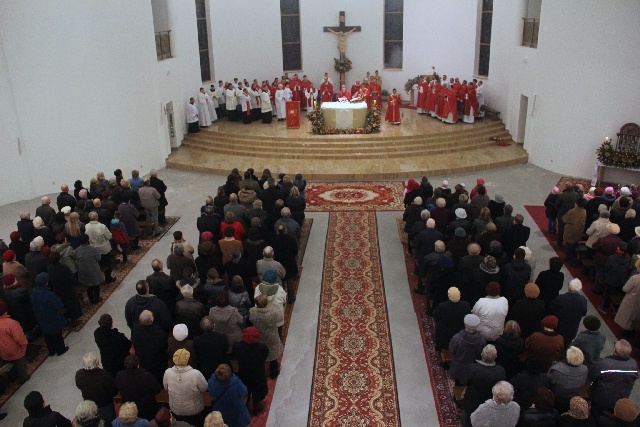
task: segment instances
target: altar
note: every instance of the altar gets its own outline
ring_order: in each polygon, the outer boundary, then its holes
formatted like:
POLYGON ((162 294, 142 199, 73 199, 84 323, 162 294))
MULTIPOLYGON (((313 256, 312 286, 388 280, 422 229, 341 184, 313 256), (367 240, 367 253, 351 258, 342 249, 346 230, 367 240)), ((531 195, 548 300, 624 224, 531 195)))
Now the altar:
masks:
POLYGON ((364 128, 365 126, 367 113, 367 106, 366 102, 354 103, 330 102, 323 102, 321 105, 321 110, 324 120, 325 127, 330 128, 344 129, 355 128, 364 128))

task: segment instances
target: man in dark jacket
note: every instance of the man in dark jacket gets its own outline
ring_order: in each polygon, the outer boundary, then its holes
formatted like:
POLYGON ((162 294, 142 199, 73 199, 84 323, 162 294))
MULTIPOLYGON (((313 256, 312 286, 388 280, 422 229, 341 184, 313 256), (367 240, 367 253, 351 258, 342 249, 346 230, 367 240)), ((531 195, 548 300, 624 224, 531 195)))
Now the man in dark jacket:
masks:
POLYGON ((107 423, 111 423, 116 417, 113 403, 113 399, 117 392, 114 383, 113 377, 106 371, 100 368, 100 359, 94 352, 88 352, 83 357, 83 368, 77 371, 75 377, 76 385, 81 392, 84 400, 90 400, 96 403, 98 410, 98 416, 107 423))
POLYGON ((58 196, 56 201, 57 203, 58 211, 61 211, 63 207, 68 206, 71 208, 71 211, 74 211, 77 202, 73 195, 69 194, 69 188, 67 184, 63 184, 61 187, 61 191, 58 196))
POLYGON ((495 346, 488 344, 483 349, 481 353, 481 360, 477 360, 468 366, 466 379, 465 383, 467 387, 462 405, 467 423, 464 425, 471 425, 469 417, 479 406, 487 400, 493 397, 492 390, 493 386, 498 382, 506 379, 506 374, 503 367, 495 363, 497 356, 497 352, 495 346))
POLYGON ((160 195, 158 211, 158 220, 160 225, 164 225, 166 221, 165 213, 165 209, 168 204, 165 194, 167 187, 163 181, 157 177, 157 170, 154 169, 150 171, 150 186, 156 189, 160 195))
POLYGON ((288 230, 284 224, 280 224, 275 235, 272 240, 272 246, 274 250, 274 260, 280 262, 285 269, 286 273, 283 279, 283 283, 286 287, 288 303, 292 304, 296 301, 295 283, 298 273, 298 264, 297 260, 298 248, 298 244, 296 238, 288 234, 288 230))
POLYGON ((206 231, 210 232, 217 237, 220 229, 221 219, 220 215, 216 214, 215 210, 213 205, 208 205, 204 207, 204 212, 197 220, 196 226, 201 236, 206 231))
POLYGON ((254 415, 262 411, 262 401, 266 396, 268 391, 265 364, 268 357, 269 351, 268 347, 260 342, 260 331, 253 327, 246 327, 242 334, 242 341, 236 342, 233 346, 233 353, 238 362, 239 367, 238 376, 246 386, 253 403, 254 415))
POLYGON ((145 278, 149 288, 149 293, 159 298, 166 306, 172 317, 175 317, 176 298, 178 297, 178 291, 174 281, 163 270, 163 262, 158 259, 153 259, 152 264, 153 273, 145 278))
POLYGON ((132 327, 131 340, 137 356, 140 361, 140 365, 149 371, 158 381, 162 381, 167 365, 167 350, 168 344, 167 339, 167 335, 163 329, 154 323, 154 316, 152 312, 148 310, 144 310, 139 316, 139 322, 132 327))
POLYGON ((517 248, 514 253, 512 261, 505 265, 505 274, 503 295, 506 297, 509 302, 509 306, 513 305, 520 299, 525 298, 524 288, 529 281, 531 276, 531 266, 524 261, 525 251, 521 248, 517 248))
POLYGON ((597 308, 603 313, 606 313, 609 306, 612 301, 612 295, 618 294, 622 293, 622 288, 627 281, 631 272, 635 270, 634 265, 627 253, 627 243, 621 242, 618 246, 615 253, 609 256, 605 264, 605 278, 606 286, 604 292, 604 301, 601 307, 597 308))
POLYGON ((503 234, 502 242, 503 248, 509 257, 512 257, 516 249, 522 246, 527 246, 527 242, 530 236, 530 228, 523 225, 524 217, 520 214, 515 214, 513 226, 507 233, 503 234))
POLYGON ((283 193, 280 189, 275 186, 275 181, 271 177, 268 181, 268 188, 263 191, 259 196, 263 203, 263 208, 267 213, 271 213, 275 206, 276 200, 280 199, 284 199, 283 193))
POLYGON ((557 246, 562 248, 563 244, 564 224, 562 217, 571 209, 575 208, 575 203, 579 196, 575 190, 572 183, 568 182, 563 192, 559 194, 556 200, 556 207, 558 223, 557 246))
POLYGON ((36 210, 36 216, 39 216, 47 227, 51 227, 55 219, 56 213, 55 209, 50 206, 51 202, 50 198, 47 196, 41 197, 41 205, 36 210))
POLYGON ((637 361, 630 357, 632 348, 628 341, 621 339, 614 344, 613 355, 600 359, 590 367, 588 376, 589 380, 593 381, 589 391, 592 407, 592 412, 594 416, 598 416, 602 411, 606 410, 613 412, 615 404, 620 398, 629 398, 635 382, 639 377, 637 361))
POLYGON ((50 406, 46 406, 42 395, 37 391, 30 391, 24 399, 24 406, 29 415, 24 420, 23 427, 48 427, 52 426, 59 427, 71 427, 71 421, 66 418, 59 413, 51 410, 50 406))
POLYGON ((497 217, 495 221, 498 231, 503 237, 513 226, 515 218, 512 214, 513 210, 512 205, 508 204, 504 206, 504 215, 497 217))
POLYGON ((215 331, 213 321, 208 317, 203 317, 200 323, 200 326, 204 333, 194 338, 193 343, 197 358, 199 362, 198 367, 200 371, 206 379, 210 378, 220 364, 229 364, 230 362, 227 354, 228 348, 228 341, 226 335, 215 331))
MULTIPOLYGON (((125 358, 124 367, 115 377, 115 385, 120 393, 123 402, 134 402, 138 409, 138 416, 143 419, 153 419, 159 407, 155 397, 162 389, 162 382, 157 380, 152 374, 140 366, 140 362, 138 357, 134 355, 130 355, 125 358)), ((166 355, 164 360, 166 368, 166 355)))
MULTIPOLYGON (((170 331, 174 325, 169 311, 164 302, 154 295, 150 294, 148 284, 145 280, 141 280, 136 283, 136 290, 137 294, 130 298, 125 305, 125 317, 128 326, 132 329, 135 324, 138 324, 140 314, 146 310, 150 311, 153 315, 156 324, 166 332, 170 331)), ((161 375, 160 380, 163 379, 161 375)))
POLYGON ((181 244, 177 244, 173 246, 173 253, 168 256, 167 261, 167 267, 170 272, 170 276, 174 284, 178 281, 184 279, 184 272, 185 268, 190 267, 192 271, 196 271, 197 269, 193 260, 193 259, 186 256, 184 248, 181 244))
POLYGON ((583 317, 587 314, 587 298, 579 293, 582 289, 582 284, 580 280, 576 278, 570 281, 568 285, 568 292, 560 295, 552 301, 549 307, 549 313, 555 315, 558 319, 558 326, 555 331, 562 336, 564 340, 565 347, 568 347, 577 334, 579 326, 583 317))
POLYGON ((94 339, 100 351, 101 360, 103 368, 113 377, 123 368, 125 359, 129 354, 131 346, 130 340, 122 333, 113 327, 113 321, 112 316, 106 313, 101 315, 99 322, 99 326, 94 332, 94 339))
POLYGON ((604 289, 603 285, 605 273, 604 271, 606 262, 610 256, 614 254, 622 240, 618 235, 620 232, 620 227, 616 224, 611 223, 607 225, 606 229, 608 234, 599 238, 592 246, 595 251, 594 261, 596 270, 595 273, 596 279, 593 290, 596 294, 601 294, 604 289))

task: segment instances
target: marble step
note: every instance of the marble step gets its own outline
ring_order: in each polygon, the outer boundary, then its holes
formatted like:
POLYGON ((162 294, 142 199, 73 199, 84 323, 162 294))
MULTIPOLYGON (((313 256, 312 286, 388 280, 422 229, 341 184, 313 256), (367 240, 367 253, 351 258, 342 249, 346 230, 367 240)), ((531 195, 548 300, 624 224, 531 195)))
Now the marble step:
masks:
POLYGON ((243 171, 250 167, 260 170, 267 167, 274 173, 302 173, 306 179, 331 180, 357 180, 390 179, 471 172, 528 162, 528 155, 521 145, 513 143, 509 146, 503 147, 492 145, 475 149, 461 150, 450 150, 445 153, 440 153, 427 156, 410 156, 395 158, 363 158, 355 162, 351 159, 337 158, 329 159, 317 158, 311 159, 279 158, 265 158, 260 154, 245 156, 231 154, 219 155, 209 155, 205 152, 184 147, 172 152, 166 161, 168 167, 208 173, 227 175, 234 166, 243 171))
MULTIPOLYGON (((409 146, 401 144, 401 142, 388 144, 383 147, 352 147, 347 145, 336 147, 308 147, 293 145, 285 147, 267 147, 269 148, 248 147, 244 144, 240 146, 234 144, 216 143, 206 143, 191 141, 185 141, 181 146, 192 150, 213 153, 251 156, 270 157, 278 158, 283 157, 295 159, 312 158, 328 159, 337 158, 349 158, 353 159, 370 158, 425 156, 459 150, 472 150, 483 147, 495 146, 495 141, 484 139, 472 139, 468 141, 443 143, 435 145, 424 144, 409 146)), ((499 136, 510 139, 508 132, 504 132, 499 136)))

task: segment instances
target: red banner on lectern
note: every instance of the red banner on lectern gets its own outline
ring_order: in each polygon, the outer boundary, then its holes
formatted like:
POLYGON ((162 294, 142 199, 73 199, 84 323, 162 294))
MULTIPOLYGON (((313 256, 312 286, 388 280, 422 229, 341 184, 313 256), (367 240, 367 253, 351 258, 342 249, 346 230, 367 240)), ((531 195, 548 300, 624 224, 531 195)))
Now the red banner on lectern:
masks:
POLYGON ((300 101, 286 101, 286 120, 287 128, 300 128, 300 101))

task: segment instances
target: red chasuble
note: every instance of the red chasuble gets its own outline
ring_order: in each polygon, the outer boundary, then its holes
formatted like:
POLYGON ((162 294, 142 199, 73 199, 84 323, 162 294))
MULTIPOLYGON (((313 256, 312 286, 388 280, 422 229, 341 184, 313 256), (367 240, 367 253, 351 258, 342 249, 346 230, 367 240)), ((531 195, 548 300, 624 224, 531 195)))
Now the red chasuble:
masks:
POLYGON ((429 90, 428 83, 424 82, 420 82, 418 85, 418 95, 417 106, 418 108, 422 108, 423 110, 427 110, 427 102, 428 92, 429 90))
POLYGON ((302 81, 299 79, 292 79, 290 83, 290 88, 292 92, 292 100, 297 101, 301 101, 303 96, 304 96, 302 85, 302 81))
POLYGON ((465 101, 464 115, 469 116, 471 111, 472 107, 474 111, 474 116, 477 117, 478 115, 478 108, 476 92, 475 87, 467 92, 467 95, 465 101))
POLYGON ((347 100, 351 100, 352 96, 350 91, 342 91, 342 90, 338 92, 337 97, 338 99, 343 98, 347 98, 347 100))
POLYGON ((327 82, 323 82, 320 87, 320 94, 322 102, 331 102, 333 98, 333 93, 334 93, 332 84, 327 82))
POLYGON ((371 105, 375 99, 376 105, 378 108, 382 108, 382 89, 380 85, 376 82, 374 82, 369 84, 369 88, 371 99, 371 105))
POLYGON ((353 84, 351 88, 351 94, 353 95, 357 94, 361 87, 361 85, 359 85, 353 84))
POLYGON ((392 93, 388 98, 388 105, 387 110, 385 116, 385 120, 391 123, 400 123, 400 108, 401 98, 399 94, 393 95, 392 93))
POLYGON ((452 89, 442 90, 441 94, 443 95, 443 100, 441 114, 438 116, 443 119, 447 119, 450 113, 452 114, 452 119, 454 123, 458 121, 457 100, 455 91, 452 89))

